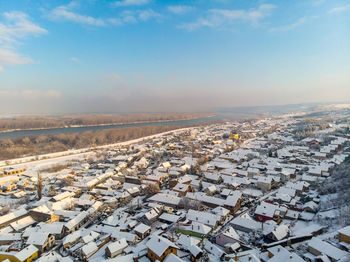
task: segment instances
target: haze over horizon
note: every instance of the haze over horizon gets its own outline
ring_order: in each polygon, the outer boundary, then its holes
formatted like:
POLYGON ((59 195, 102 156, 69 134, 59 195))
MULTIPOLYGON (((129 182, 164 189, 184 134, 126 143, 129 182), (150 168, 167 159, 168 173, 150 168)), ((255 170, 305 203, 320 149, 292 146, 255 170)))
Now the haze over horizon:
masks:
POLYGON ((350 1, 339 0, 281 1, 272 0, 240 1, 213 0, 183 1, 138 0, 100 1, 58 1, 30 0, 8 1, 0 0, 0 113, 145 112, 164 112, 205 111, 220 107, 275 105, 320 102, 350 101, 350 1))

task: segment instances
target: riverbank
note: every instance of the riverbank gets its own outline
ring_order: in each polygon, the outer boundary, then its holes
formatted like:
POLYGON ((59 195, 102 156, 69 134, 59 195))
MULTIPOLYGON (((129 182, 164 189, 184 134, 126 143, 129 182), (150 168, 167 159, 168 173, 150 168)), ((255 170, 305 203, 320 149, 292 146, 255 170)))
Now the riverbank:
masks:
POLYGON ((160 137, 164 135, 171 134, 175 134, 183 132, 197 127, 187 127, 185 128, 181 128, 142 137, 116 143, 104 145, 73 150, 69 150, 47 154, 32 156, 6 160, 0 161, 0 167, 3 168, 13 167, 14 168, 26 168, 33 169, 34 165, 37 168, 41 168, 55 164, 58 164, 63 162, 81 158, 86 158, 94 154, 96 150, 100 150, 135 144, 143 141, 160 137))
POLYGON ((116 122, 101 124, 81 125, 71 125, 60 127, 61 126, 53 127, 32 128, 24 128, 12 129, 0 130, 0 133, 10 133, 20 131, 35 131, 40 130, 42 131, 56 129, 79 128, 92 127, 96 127, 117 126, 129 125, 140 124, 146 124, 161 123, 165 123, 181 121, 186 121, 199 119, 206 118, 212 118, 218 115, 216 114, 208 114, 210 115, 194 117, 178 119, 174 120, 166 120, 148 121, 144 121, 124 122, 116 122))
POLYGON ((170 126, 181 125, 194 124, 211 121, 219 118, 219 115, 205 115, 206 117, 193 118, 181 120, 177 120, 153 121, 146 121, 130 123, 125 123, 113 125, 95 125, 85 126, 87 125, 77 127, 57 128, 29 130, 22 130, 7 132, 0 133, 0 141, 7 139, 15 140, 14 139, 22 138, 54 135, 76 133, 82 133, 88 131, 98 131, 112 129, 119 129, 135 127, 158 126, 170 126))

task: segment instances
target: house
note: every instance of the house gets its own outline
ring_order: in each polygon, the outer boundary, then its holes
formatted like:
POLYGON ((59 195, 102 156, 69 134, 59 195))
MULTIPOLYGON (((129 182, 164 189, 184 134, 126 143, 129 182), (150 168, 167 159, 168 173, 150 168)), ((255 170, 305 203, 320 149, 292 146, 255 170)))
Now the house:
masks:
POLYGON ((348 243, 350 244, 350 226, 348 226, 343 228, 339 230, 338 231, 338 236, 339 242, 343 242, 348 243))
POLYGON ((186 261, 182 259, 172 253, 171 253, 165 258, 164 262, 184 262, 186 261))
POLYGON ((249 167, 247 170, 247 174, 249 178, 251 178, 255 176, 260 176, 260 172, 258 168, 249 167))
POLYGON ((223 207, 217 207, 212 210, 212 213, 220 217, 220 222, 224 222, 229 216, 230 215, 230 211, 227 209, 223 207))
POLYGON ((209 195, 214 195, 217 191, 217 189, 215 185, 211 184, 208 185, 210 186, 204 186, 204 183, 202 183, 204 188, 204 192, 208 194, 209 195))
POLYGON ((30 216, 26 216, 18 220, 11 223, 10 225, 16 232, 20 232, 24 230, 27 227, 32 225, 36 223, 36 221, 30 216))
POLYGON ((267 261, 272 262, 282 262, 280 261, 287 262, 305 262, 301 257, 294 253, 290 252, 286 249, 283 247, 279 245, 267 249, 269 250, 268 251, 268 257, 271 258, 267 261))
POLYGON ((177 207, 179 204, 181 200, 181 198, 177 196, 169 194, 159 193, 155 195, 154 194, 151 198, 147 199, 151 202, 155 202, 159 203, 172 207, 177 207))
POLYGON ((158 206, 153 207, 150 211, 146 212, 142 218, 143 219, 141 220, 150 225, 157 220, 157 218, 161 215, 163 210, 163 206, 156 204, 158 206))
POLYGON ((268 220, 274 220, 279 222, 280 220, 280 211, 277 209, 279 208, 278 205, 271 204, 266 202, 263 202, 256 208, 255 213, 255 217, 258 221, 263 222, 267 221, 268 220))
POLYGON ((192 186, 188 184, 183 184, 179 183, 173 188, 173 192, 174 191, 179 193, 178 196, 185 196, 187 192, 194 192, 194 190, 192 186))
POLYGON ((5 227, 11 223, 22 218, 26 216, 28 212, 23 208, 20 209, 7 214, 0 217, 0 228, 5 227))
POLYGON ((264 192, 270 191, 272 187, 272 177, 270 176, 265 177, 263 176, 259 176, 257 182, 257 184, 259 188, 260 189, 264 192))
POLYGON ((295 178, 296 176, 296 170, 292 168, 282 168, 280 175, 282 182, 286 182, 290 180, 291 178, 295 178))
POLYGON ((188 235, 192 235, 197 237, 202 238, 208 234, 212 231, 212 228, 211 227, 198 222, 192 221, 185 223, 179 223, 179 228, 178 232, 182 234, 188 235))
POLYGON ((124 249, 128 247, 128 244, 125 238, 123 238, 119 240, 108 245, 105 251, 106 256, 112 258, 116 257, 116 256, 121 254, 124 250, 124 249))
POLYGON ((38 227, 41 232, 47 232, 55 236, 55 239, 62 239, 64 235, 64 223, 62 222, 55 222, 51 223, 40 223, 39 222, 38 227))
POLYGON ((65 199, 71 197, 72 197, 76 194, 73 192, 66 191, 64 192, 63 192, 55 196, 50 199, 51 202, 57 202, 65 199))
POLYGON ((229 243, 231 244, 239 242, 240 237, 235 230, 231 227, 229 227, 229 228, 216 236, 216 244, 217 244, 223 247, 227 244, 229 243))
MULTIPOLYGON (((238 262, 261 262, 261 261, 257 255, 253 254, 247 254, 238 258, 238 262)), ((234 262, 236 260, 232 259, 231 258, 230 262, 234 262)))
POLYGON ((202 211, 198 211, 190 209, 187 214, 187 216, 186 216, 188 220, 202 223, 211 227, 215 229, 219 224, 220 222, 220 217, 214 214, 202 211))
POLYGON ((65 229, 66 227, 67 232, 71 233, 80 228, 85 222, 88 218, 88 213, 84 211, 80 213, 77 216, 70 220, 65 224, 65 229))
POLYGON ((164 178, 164 176, 157 174, 153 175, 149 175, 145 177, 145 181, 154 182, 158 183, 159 187, 163 182, 164 178))
POLYGON ((201 192, 196 192, 194 193, 187 193, 186 196, 187 198, 199 201, 203 203, 205 205, 212 208, 215 208, 219 206, 224 206, 225 200, 223 199, 211 196, 207 196, 207 195, 201 192))
POLYGON ((39 252, 38 250, 39 254, 40 254, 50 249, 55 243, 55 239, 54 235, 50 234, 47 232, 34 232, 30 234, 28 239, 26 242, 26 244, 31 245, 33 245, 38 248, 39 252))
POLYGON ((182 217, 173 214, 167 213, 163 213, 159 218, 160 221, 167 223, 175 223, 182 217))
POLYGON ((23 262, 30 262, 38 257, 38 247, 37 249, 34 245, 30 245, 16 253, 4 252, 0 252, 0 261, 23 262))
POLYGON ((189 251, 191 255, 190 254, 190 259, 192 262, 196 262, 199 261, 199 260, 203 254, 203 250, 198 247, 199 246, 194 245, 190 245, 188 248, 189 251))
POLYGON ((194 245, 196 246, 200 244, 200 239, 197 238, 192 236, 181 234, 180 234, 179 238, 176 243, 178 246, 185 250, 188 250, 190 246, 194 245))
POLYGON ((45 222, 51 219, 52 213, 50 209, 45 205, 41 205, 29 211, 29 215, 35 220, 39 222, 45 222))
POLYGON ((94 241, 92 241, 84 245, 81 249, 81 254, 85 260, 89 258, 98 251, 99 248, 98 247, 94 241))
MULTIPOLYGON (((111 236, 111 239, 114 241, 119 240, 123 238, 125 238, 127 242, 131 245, 135 245, 138 240, 139 239, 137 235, 129 232, 124 232, 116 230, 114 230, 111 236)), ((108 228, 106 232, 109 232, 109 230, 108 228)))
POLYGON ((318 211, 319 205, 317 204, 313 201, 310 201, 306 203, 303 206, 303 210, 307 212, 316 213, 318 211))
POLYGON ((148 226, 142 223, 141 223, 137 226, 136 226, 134 230, 136 235, 140 237, 142 239, 146 238, 149 234, 150 236, 151 231, 151 227, 148 226))
POLYGON ((171 253, 172 253, 177 256, 177 253, 178 247, 172 242, 167 239, 160 236, 153 235, 150 240, 146 243, 147 249, 147 256, 151 261, 155 261, 158 260, 161 262, 171 253))
POLYGON ((243 215, 244 216, 234 218, 230 223, 234 229, 249 233, 250 232, 256 231, 261 228, 261 223, 258 222, 254 220, 247 214, 243 215))
POLYGON ((238 191, 233 191, 233 193, 226 198, 224 206, 231 211, 232 214, 235 214, 239 209, 241 205, 241 202, 243 198, 243 196, 242 192, 238 191))
POLYGON ((312 254, 316 256, 323 254, 330 258, 332 262, 333 261, 338 261, 344 258, 348 255, 348 252, 346 252, 332 245, 327 242, 320 239, 316 237, 313 237, 308 243, 308 251, 312 254))
POLYGON ((208 182, 216 184, 220 184, 222 181, 221 175, 217 173, 214 174, 214 173, 205 172, 204 175, 204 179, 208 182))
POLYGON ((272 232, 267 235, 267 238, 271 241, 279 241, 285 238, 289 235, 289 230, 288 226, 283 224, 276 227, 272 232))
POLYGON ((212 243, 206 239, 204 242, 204 249, 213 256, 214 259, 215 257, 215 260, 211 259, 211 260, 216 261, 221 261, 223 257, 225 254, 226 253, 222 250, 216 245, 212 243))
POLYGON ((14 242, 21 241, 21 233, 1 233, 0 236, 0 245, 6 245, 10 244, 14 242))

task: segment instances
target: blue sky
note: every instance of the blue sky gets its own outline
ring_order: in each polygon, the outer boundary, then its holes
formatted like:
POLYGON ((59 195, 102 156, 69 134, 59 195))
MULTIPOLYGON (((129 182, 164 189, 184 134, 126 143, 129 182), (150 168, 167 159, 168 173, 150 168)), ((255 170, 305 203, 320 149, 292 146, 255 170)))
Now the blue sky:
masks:
POLYGON ((283 104, 292 103, 350 101, 350 0, 304 0, 282 1, 210 0, 182 1, 132 0, 106 1, 102 0, 68 1, 20 0, 0 0, 0 112, 5 113, 113 112, 144 111, 203 111, 218 107, 283 104))

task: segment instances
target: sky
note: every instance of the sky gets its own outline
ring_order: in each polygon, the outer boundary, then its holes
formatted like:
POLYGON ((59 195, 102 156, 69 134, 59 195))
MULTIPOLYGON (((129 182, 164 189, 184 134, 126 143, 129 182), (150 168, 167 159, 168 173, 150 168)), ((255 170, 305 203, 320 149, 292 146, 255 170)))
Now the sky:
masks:
POLYGON ((214 108, 243 106, 274 105, 319 102, 339 102, 350 101, 350 0, 344 0, 192 0, 182 1, 150 0, 78 0, 74 1, 18 0, 0 0, 0 113, 7 114, 63 113, 160 112, 182 112, 209 111, 214 108))

